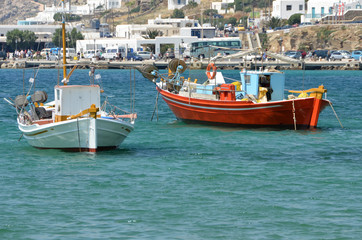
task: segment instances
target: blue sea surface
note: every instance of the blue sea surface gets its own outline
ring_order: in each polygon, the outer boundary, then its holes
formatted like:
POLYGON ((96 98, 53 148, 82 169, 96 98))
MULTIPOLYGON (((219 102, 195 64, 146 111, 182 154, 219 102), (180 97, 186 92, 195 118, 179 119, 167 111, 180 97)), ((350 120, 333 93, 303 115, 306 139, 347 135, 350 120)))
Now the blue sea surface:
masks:
MULTIPOLYGON (((37 90, 47 90, 50 99, 54 97, 53 88, 58 79, 58 70, 10 70, 0 69, 0 76, 0 135, 0 239, 266 239, 362 239, 362 106, 362 71, 286 71, 286 89, 307 89, 323 84, 328 91, 327 95, 344 127, 340 126, 331 108, 327 107, 320 116, 317 130, 286 130, 230 128, 183 124, 177 120, 161 98, 158 103, 158 120, 150 121, 155 106, 156 94, 154 84, 143 78, 138 72, 135 76, 135 110, 138 114, 135 129, 118 149, 94 154, 65 152, 58 150, 39 150, 28 145, 17 128, 16 111, 1 98, 13 97, 27 91, 29 86, 28 79, 37 74, 35 86, 37 90)), ((109 102, 122 108, 130 110, 131 70, 97 70, 102 76, 102 85, 109 102)), ((70 79, 72 84, 88 83, 88 70, 77 70, 70 79)), ((239 78, 239 71, 228 70, 222 73, 231 80, 239 78)), ((186 74, 200 79, 204 72, 196 70, 186 74)))

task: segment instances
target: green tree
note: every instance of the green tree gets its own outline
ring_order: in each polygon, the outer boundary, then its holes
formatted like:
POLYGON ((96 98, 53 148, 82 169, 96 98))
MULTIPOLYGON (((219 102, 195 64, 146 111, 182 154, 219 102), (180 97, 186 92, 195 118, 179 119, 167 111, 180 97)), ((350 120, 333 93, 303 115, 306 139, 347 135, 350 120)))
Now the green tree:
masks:
POLYGON ((81 32, 77 31, 76 27, 75 29, 74 27, 68 36, 69 36, 69 44, 66 44, 71 48, 76 48, 76 44, 77 40, 83 40, 84 38, 84 37, 81 32))
POLYGON ((172 13, 171 18, 183 18, 185 17, 184 12, 180 9, 174 9, 173 14, 172 13))
MULTIPOLYGON (((73 14, 65 14, 65 19, 67 22, 76 21, 80 21, 81 19, 81 17, 77 15, 73 14)), ((62 21, 62 13, 56 13, 55 15, 54 13, 53 19, 56 21, 62 21)))
POLYGON ((303 14, 294 14, 288 19, 288 23, 289 25, 300 24, 301 20, 301 15, 303 14))
MULTIPOLYGON (((71 48, 75 48, 76 46, 76 41, 79 40, 83 40, 84 38, 82 34, 75 29, 77 28, 73 28, 71 32, 66 32, 66 43, 67 47, 71 48)), ((53 36, 52 41, 57 47, 62 47, 62 30, 57 28, 53 36)))
POLYGON ((135 5, 135 2, 133 1, 128 0, 125 4, 126 7, 127 5, 128 13, 128 20, 130 17, 130 15, 131 11, 130 13, 131 8, 135 5))
POLYGON ((230 17, 229 19, 226 19, 226 23, 229 24, 236 25, 237 21, 238 20, 234 17, 230 17))
POLYGON ((213 16, 218 13, 216 9, 208 9, 204 11, 203 14, 205 16, 213 16))
POLYGON ((234 1, 235 11, 242 11, 243 9, 243 1, 241 0, 236 0, 234 1))
MULTIPOLYGON (((146 35, 142 36, 146 39, 154 39, 158 36, 162 36, 164 34, 161 31, 157 30, 148 30, 146 35)), ((145 44, 144 46, 149 49, 150 49, 151 52, 155 53, 155 45, 153 44, 145 44)))
POLYGON ((189 1, 186 7, 189 9, 194 8, 196 8, 198 5, 198 3, 194 1, 189 1))
POLYGON ((273 29, 277 27, 280 27, 282 24, 282 22, 280 18, 278 18, 272 17, 267 23, 267 27, 269 27, 273 29))
POLYGON ((37 38, 34 32, 28 30, 22 31, 18 29, 14 29, 14 30, 7 32, 6 36, 7 38, 7 45, 10 46, 13 50, 20 49, 29 49, 34 47, 35 42, 37 38))
POLYGON ((146 35, 142 36, 146 39, 154 39, 158 36, 162 36, 163 34, 161 31, 157 30, 148 30, 146 35))
POLYGON ((328 27, 323 27, 317 32, 317 36, 318 42, 322 48, 325 48, 328 43, 331 39, 331 34, 335 31, 333 30, 332 30, 328 27))

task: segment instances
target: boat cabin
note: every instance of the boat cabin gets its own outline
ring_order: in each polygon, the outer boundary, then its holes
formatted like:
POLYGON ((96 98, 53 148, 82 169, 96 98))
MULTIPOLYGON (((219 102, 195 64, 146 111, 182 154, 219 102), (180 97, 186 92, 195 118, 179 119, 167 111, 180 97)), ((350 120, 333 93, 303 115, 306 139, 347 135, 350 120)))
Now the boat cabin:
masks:
POLYGON ((284 98, 285 75, 281 72, 257 71, 247 71, 243 70, 245 71, 240 72, 241 80, 241 90, 243 91, 243 95, 247 94, 250 95, 254 95, 258 100, 261 94, 265 93, 267 101, 276 101, 283 100, 284 98))
POLYGON ((95 104, 95 107, 98 108, 100 107, 100 87, 97 85, 68 85, 64 86, 55 86, 55 122, 66 120, 69 116, 78 114, 83 111, 90 108, 92 104, 95 104))

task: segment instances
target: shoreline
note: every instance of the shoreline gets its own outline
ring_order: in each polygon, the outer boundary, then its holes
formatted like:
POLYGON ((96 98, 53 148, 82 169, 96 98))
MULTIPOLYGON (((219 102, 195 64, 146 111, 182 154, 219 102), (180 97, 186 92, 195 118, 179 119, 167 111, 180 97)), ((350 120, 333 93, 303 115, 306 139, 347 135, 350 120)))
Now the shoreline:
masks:
MULTIPOLYGON (((308 60, 304 62, 289 63, 281 60, 269 61, 254 61, 232 60, 215 61, 215 64, 218 69, 225 70, 238 70, 245 69, 250 70, 269 67, 280 70, 358 70, 362 70, 362 62, 360 61, 349 59, 348 60, 336 61, 319 60, 315 61, 308 60)), ((126 69, 140 67, 146 64, 152 64, 161 69, 166 69, 170 60, 154 60, 132 61, 117 61, 86 59, 79 60, 68 60, 67 64, 71 67, 78 64, 82 68, 88 68, 91 66, 95 66, 99 69, 126 69)), ((0 61, 0 65, 2 69, 18 69, 39 67, 42 68, 60 68, 62 64, 60 61, 52 61, 40 59, 39 60, 18 59, 14 60, 4 60, 0 61)), ((190 69, 205 69, 209 63, 207 60, 199 61, 191 61, 189 60, 185 62, 190 69)))

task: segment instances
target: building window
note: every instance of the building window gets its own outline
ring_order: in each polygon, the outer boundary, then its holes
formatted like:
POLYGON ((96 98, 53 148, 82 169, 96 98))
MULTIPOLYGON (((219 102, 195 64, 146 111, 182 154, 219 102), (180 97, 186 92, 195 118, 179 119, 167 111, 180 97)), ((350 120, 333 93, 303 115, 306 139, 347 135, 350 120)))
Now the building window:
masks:
POLYGON ((324 7, 321 7, 321 14, 323 17, 324 13, 324 7))
POLYGON ((303 5, 301 3, 299 6, 299 10, 302 11, 303 9, 303 5))
POLYGON ((332 14, 333 12, 333 7, 329 7, 329 14, 332 14))
POLYGON ((291 11, 292 9, 292 5, 286 5, 286 9, 287 11, 291 11))

